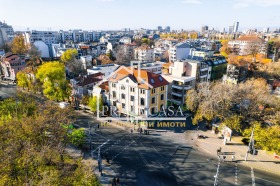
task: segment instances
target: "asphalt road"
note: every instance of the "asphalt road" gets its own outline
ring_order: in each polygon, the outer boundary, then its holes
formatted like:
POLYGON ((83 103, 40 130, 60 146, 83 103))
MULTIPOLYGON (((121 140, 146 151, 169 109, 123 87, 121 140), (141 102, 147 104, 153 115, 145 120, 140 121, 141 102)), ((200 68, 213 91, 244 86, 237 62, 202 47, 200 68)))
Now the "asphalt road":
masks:
MULTIPOLYGON (((116 173, 120 177, 121 185, 154 186, 174 186, 178 185, 182 186, 191 185, 203 186, 214 185, 216 172, 219 166, 219 170, 217 180, 217 185, 225 186, 229 185, 241 185, 280 186, 280 177, 278 176, 241 166, 239 163, 228 161, 220 161, 215 157, 211 157, 196 146, 195 140, 192 140, 192 136, 188 136, 184 133, 173 133, 174 136, 179 136, 180 140, 174 140, 161 133, 150 135, 140 135, 137 133, 131 134, 127 131, 117 128, 107 126, 92 132, 92 137, 93 145, 95 149, 101 145, 101 152, 108 155, 110 159, 111 167, 116 173)), ((86 114, 77 114, 77 124, 81 127, 87 128, 89 123, 91 127, 96 128, 98 122, 94 119, 86 114)))

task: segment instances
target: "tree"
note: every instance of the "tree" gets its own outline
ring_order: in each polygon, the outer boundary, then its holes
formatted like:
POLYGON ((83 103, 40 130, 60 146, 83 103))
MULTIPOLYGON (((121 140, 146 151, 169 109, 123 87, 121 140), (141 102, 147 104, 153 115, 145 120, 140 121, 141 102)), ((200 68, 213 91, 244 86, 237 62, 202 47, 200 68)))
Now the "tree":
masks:
POLYGON ((50 99, 59 101, 64 100, 69 98, 71 90, 69 83, 65 78, 65 68, 63 64, 59 62, 46 62, 38 68, 36 75, 36 77, 43 85, 43 91, 44 95, 50 99))
POLYGON ((18 86, 23 88, 23 89, 29 86, 28 79, 28 78, 27 74, 22 71, 19 71, 16 76, 17 82, 17 84, 18 86))
POLYGON ((256 57, 260 50, 260 46, 257 44, 254 43, 250 45, 246 48, 246 52, 250 55, 252 56, 253 63, 254 62, 256 62, 256 57))
POLYGON ((13 40, 11 44, 11 51, 16 54, 23 55, 25 55, 27 52, 29 48, 30 47, 26 45, 24 39, 25 38, 21 35, 17 35, 19 36, 16 36, 13 40))
MULTIPOLYGON (((0 159, 1 163, 0 170, 0 185, 88 185, 90 186, 99 185, 94 175, 92 174, 93 170, 83 164, 81 160, 72 158, 66 151, 66 147, 70 141, 68 137, 69 129, 62 127, 64 125, 69 125, 74 119, 72 109, 61 109, 50 103, 42 104, 37 102, 29 96, 25 95, 19 95, 15 100, 9 99, 0 103, 0 148, 1 146, 0 159), (12 117, 7 117, 8 114, 12 117)), ((74 141, 80 142, 83 135, 78 131, 74 141)))
POLYGON ((98 106, 97 100, 98 100, 97 96, 93 96, 89 99, 89 103, 88 105, 90 108, 93 113, 94 111, 94 113, 98 111, 99 108, 99 111, 102 110, 103 103, 101 95, 99 98, 99 104, 98 106))
POLYGON ((101 64, 111 64, 113 61, 106 55, 103 54, 101 55, 97 58, 97 61, 101 62, 101 64))
POLYGON ((28 51, 28 53, 30 57, 28 64, 34 67, 38 65, 39 63, 40 65, 40 61, 41 53, 36 46, 32 44, 28 51))
POLYGON ((69 133, 68 136, 70 142, 76 146, 81 146, 83 144, 86 137, 84 129, 80 128, 81 129, 73 129, 72 132, 69 133))
POLYGON ((65 64, 71 62, 75 61, 77 54, 78 56, 78 51, 75 49, 69 49, 65 51, 61 56, 61 61, 65 63, 65 64))

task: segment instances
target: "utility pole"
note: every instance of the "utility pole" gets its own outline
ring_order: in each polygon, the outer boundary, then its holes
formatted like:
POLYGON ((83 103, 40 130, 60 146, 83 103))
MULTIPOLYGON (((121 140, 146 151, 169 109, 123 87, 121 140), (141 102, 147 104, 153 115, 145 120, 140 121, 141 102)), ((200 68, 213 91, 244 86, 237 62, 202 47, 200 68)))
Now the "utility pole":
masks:
POLYGON ((253 137, 254 133, 255 125, 254 125, 251 135, 249 145, 248 144, 248 149, 246 153, 245 160, 246 162, 247 160, 249 151, 251 150, 254 145, 254 142, 253 137))
POLYGON ((102 159, 100 153, 100 148, 99 146, 98 157, 98 163, 99 171, 101 174, 102 177, 102 159))

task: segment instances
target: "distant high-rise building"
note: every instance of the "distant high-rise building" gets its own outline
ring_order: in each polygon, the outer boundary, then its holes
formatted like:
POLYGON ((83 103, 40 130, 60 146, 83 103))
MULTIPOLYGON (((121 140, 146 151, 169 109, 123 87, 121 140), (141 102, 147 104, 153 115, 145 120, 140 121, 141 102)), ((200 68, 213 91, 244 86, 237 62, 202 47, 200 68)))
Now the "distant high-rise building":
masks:
POLYGON ((265 33, 268 33, 269 32, 269 28, 267 27, 263 29, 264 34, 265 33))
POLYGON ((170 26, 168 26, 165 28, 165 32, 168 32, 168 34, 171 30, 170 26))
POLYGON ((229 34, 232 34, 234 29, 234 27, 233 26, 229 26, 229 34))
POLYGON ((203 26, 201 32, 204 33, 206 31, 208 31, 208 26, 203 26))
POLYGON ((162 26, 158 26, 158 31, 162 31, 162 26))
POLYGON ((233 26, 233 32, 236 33, 238 32, 239 22, 235 22, 233 26))

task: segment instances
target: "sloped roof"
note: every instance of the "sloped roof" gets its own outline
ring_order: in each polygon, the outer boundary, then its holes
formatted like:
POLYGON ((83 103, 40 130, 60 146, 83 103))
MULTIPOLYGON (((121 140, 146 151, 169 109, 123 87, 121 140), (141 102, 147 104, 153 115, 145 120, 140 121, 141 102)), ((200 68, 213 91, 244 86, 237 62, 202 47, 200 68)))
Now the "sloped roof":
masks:
POLYGON ((161 75, 152 73, 145 70, 138 70, 133 68, 132 71, 132 73, 130 73, 131 68, 129 67, 127 68, 123 66, 121 66, 109 79, 109 81, 113 82, 117 82, 122 79, 126 77, 128 77, 134 81, 138 83, 138 87, 141 88, 145 89, 156 88, 162 86, 168 85, 169 84, 161 75))
POLYGON ((256 36, 241 36, 235 40, 239 41, 243 41, 258 42, 262 42, 264 41, 256 36))

